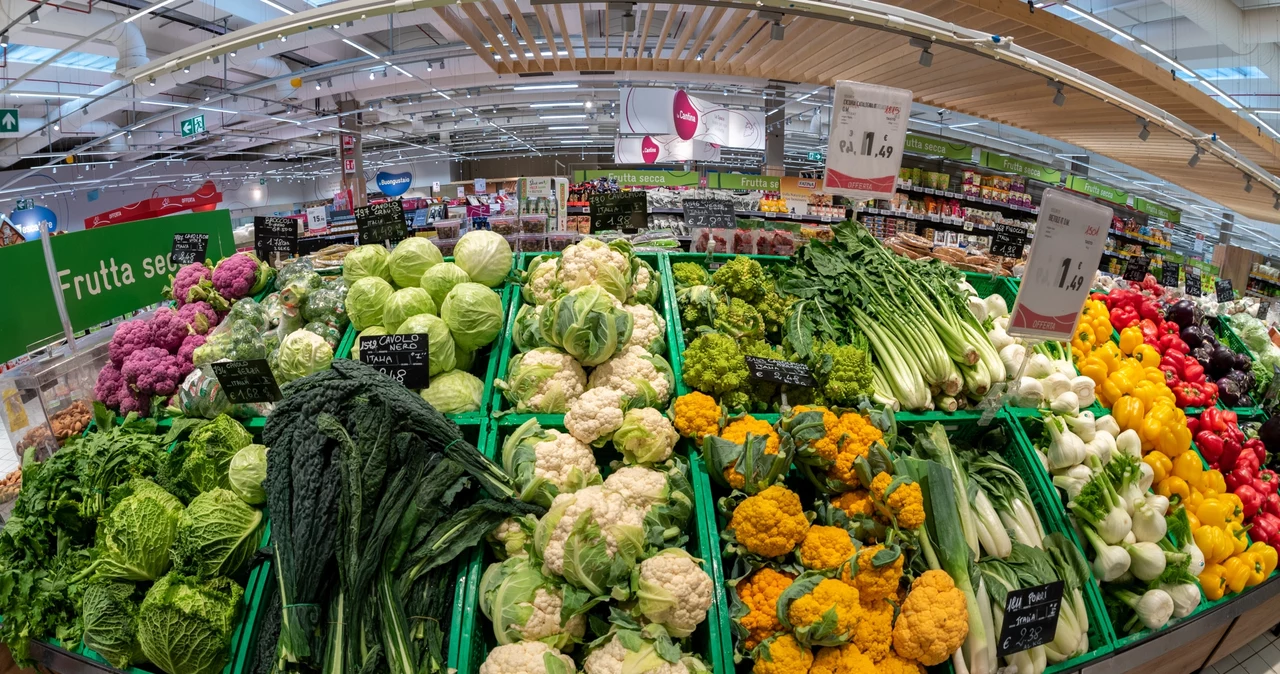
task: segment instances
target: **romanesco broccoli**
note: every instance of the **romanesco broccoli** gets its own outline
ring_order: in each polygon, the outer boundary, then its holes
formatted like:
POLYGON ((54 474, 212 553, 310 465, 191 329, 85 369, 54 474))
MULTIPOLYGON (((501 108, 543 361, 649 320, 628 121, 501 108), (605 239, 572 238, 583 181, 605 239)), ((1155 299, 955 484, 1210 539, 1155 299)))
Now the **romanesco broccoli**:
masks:
POLYGON ((863 399, 873 395, 873 370, 869 351, 865 346, 847 345, 839 345, 830 341, 822 341, 815 345, 814 358, 818 363, 817 372, 827 371, 822 380, 822 390, 823 396, 828 404, 846 407, 855 407, 863 399), (831 360, 830 369, 827 370, 825 360, 829 356, 831 360))
POLYGON ((672 270, 673 278, 678 288, 697 285, 710 285, 711 281, 711 275, 704 267, 697 263, 691 262, 680 262, 672 265, 672 270))
POLYGON ((712 284, 725 290, 730 296, 752 303, 758 300, 769 290, 771 283, 759 262, 746 256, 737 256, 712 273, 712 284))

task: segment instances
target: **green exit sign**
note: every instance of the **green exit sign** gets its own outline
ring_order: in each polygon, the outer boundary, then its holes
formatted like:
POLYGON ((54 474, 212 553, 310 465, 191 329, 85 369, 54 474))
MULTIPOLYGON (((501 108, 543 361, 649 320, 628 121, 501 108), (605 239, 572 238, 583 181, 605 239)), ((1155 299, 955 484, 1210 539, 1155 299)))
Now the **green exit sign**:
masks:
POLYGON ((18 109, 0 108, 0 133, 19 133, 19 116, 18 109))
POLYGON ((824 157, 822 152, 812 151, 808 153, 807 157, 809 161, 823 161, 824 157))
POLYGON ((180 125, 182 137, 190 137, 206 131, 204 116, 200 115, 189 119, 182 120, 180 125))

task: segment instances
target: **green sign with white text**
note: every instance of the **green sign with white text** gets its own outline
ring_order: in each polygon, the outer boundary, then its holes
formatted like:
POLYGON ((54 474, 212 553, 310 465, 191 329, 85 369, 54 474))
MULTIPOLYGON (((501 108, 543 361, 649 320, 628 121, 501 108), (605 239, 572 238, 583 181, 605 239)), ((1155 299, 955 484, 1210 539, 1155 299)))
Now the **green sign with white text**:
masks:
MULTIPOLYGON (((79 231, 51 238, 50 243, 62 292, 73 329, 78 332, 146 306, 163 301, 162 290, 180 267, 169 260, 174 233, 208 233, 208 259, 217 260, 235 253, 229 213, 226 209, 145 220, 79 231)), ((0 278, 11 291, 0 295, 0 314, 15 317, 0 334, 0 361, 7 361, 25 353, 30 346, 62 333, 41 244, 35 241, 0 247, 0 278)))
POLYGON ((972 161, 973 150, 970 146, 922 136, 910 133, 906 135, 904 151, 939 156, 960 161, 972 161))
POLYGON ((1060 171, 1016 158, 983 151, 981 158, 981 165, 995 170, 1008 172, 1017 174, 1043 182, 1051 184, 1057 184, 1061 182, 1062 176, 1060 171))
POLYGON ((767 191, 776 192, 780 190, 780 178, 776 176, 766 176, 749 174, 729 173, 717 173, 708 175, 708 186, 731 190, 752 191, 767 191))
POLYGON ((1134 208, 1139 211, 1162 219, 1172 223, 1179 223, 1181 214, 1180 210, 1164 206, 1164 205, 1149 201, 1140 197, 1135 198, 1134 208))
POLYGON ((1123 205, 1128 203, 1128 193, 1122 190, 1077 176, 1069 176, 1066 186, 1069 189, 1102 199, 1109 202, 1123 205))
POLYGON ((695 187, 699 185, 700 177, 697 172, 683 171, 614 169, 607 170, 575 170, 575 181, 579 183, 602 178, 615 180, 619 186, 684 186, 695 187))

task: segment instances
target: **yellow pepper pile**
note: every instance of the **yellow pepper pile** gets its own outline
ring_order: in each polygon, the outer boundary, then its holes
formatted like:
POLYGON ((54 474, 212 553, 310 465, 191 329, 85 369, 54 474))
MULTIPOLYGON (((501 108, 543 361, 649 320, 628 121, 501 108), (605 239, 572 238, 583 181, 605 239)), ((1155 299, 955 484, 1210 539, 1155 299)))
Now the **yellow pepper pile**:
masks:
MULTIPOLYGON (((1207 486, 1203 492, 1193 487, 1193 498, 1200 501, 1194 515, 1189 503, 1187 515, 1192 527, 1193 537, 1205 558, 1205 567, 1199 578, 1205 597, 1211 601, 1220 599, 1227 594, 1234 594, 1260 583, 1268 577, 1277 566, 1277 551, 1262 541, 1249 544, 1242 521, 1242 505, 1240 499, 1233 494, 1217 491, 1207 486)), ((1205 479, 1216 479, 1218 487, 1226 488, 1218 471, 1205 471, 1205 479)))
POLYGON ((1109 312, 1105 303, 1099 300, 1090 299, 1085 302, 1076 332, 1071 342, 1073 358, 1077 365, 1099 345, 1103 343, 1110 343, 1113 330, 1109 317, 1109 312))

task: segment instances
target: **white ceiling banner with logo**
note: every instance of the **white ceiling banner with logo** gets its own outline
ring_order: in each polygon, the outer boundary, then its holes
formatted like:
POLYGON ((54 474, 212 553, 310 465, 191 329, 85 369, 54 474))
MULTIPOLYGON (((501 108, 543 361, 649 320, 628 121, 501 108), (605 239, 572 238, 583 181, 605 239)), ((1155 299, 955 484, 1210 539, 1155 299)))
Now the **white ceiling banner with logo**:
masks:
POLYGON ((697 140, 684 140, 674 135, 626 137, 615 137, 615 164, 646 164, 669 163, 689 161, 720 161, 721 151, 719 146, 697 140))
POLYGON ((620 92, 621 110, 618 133, 625 135, 675 136, 683 140, 697 140, 725 147, 761 150, 765 149, 765 116, 763 111, 729 109, 705 99, 690 96, 683 90, 656 88, 621 88, 620 92))

